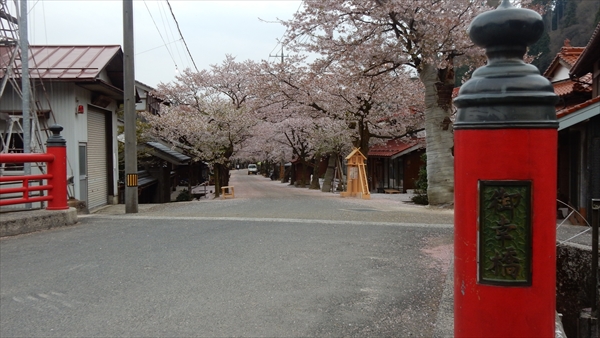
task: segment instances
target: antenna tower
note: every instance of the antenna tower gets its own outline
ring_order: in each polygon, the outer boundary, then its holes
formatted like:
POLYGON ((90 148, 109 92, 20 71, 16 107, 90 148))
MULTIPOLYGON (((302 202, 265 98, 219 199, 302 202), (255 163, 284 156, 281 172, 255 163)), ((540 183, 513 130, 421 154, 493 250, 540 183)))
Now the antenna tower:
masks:
MULTIPOLYGON (((45 153, 45 141, 49 135, 48 122, 51 118, 56 123, 42 80, 30 81, 31 104, 28 112, 22 110, 25 104, 18 105, 13 103, 13 107, 4 106, 0 108, 0 122, 1 144, 0 153, 23 153, 25 148, 24 116, 30 120, 30 133, 29 148, 32 153, 45 153), (43 109, 39 100, 40 96, 44 97, 48 108, 43 109), (36 94, 36 87, 41 87, 41 92, 36 94)), ((23 92, 21 84, 21 42, 19 38, 19 10, 16 0, 14 6, 9 5, 9 0, 0 0, 0 100, 10 101, 13 96, 18 96, 19 100, 23 101, 23 92), (16 16, 12 15, 11 10, 15 12, 16 16)), ((12 167, 8 168, 3 163, 0 168, 0 173, 7 174, 5 170, 18 172, 24 168, 12 167)), ((37 167, 42 172, 46 172, 40 163, 37 167)), ((36 67, 28 73, 31 74, 37 72, 36 67)), ((35 63, 34 54, 28 57, 35 63)))

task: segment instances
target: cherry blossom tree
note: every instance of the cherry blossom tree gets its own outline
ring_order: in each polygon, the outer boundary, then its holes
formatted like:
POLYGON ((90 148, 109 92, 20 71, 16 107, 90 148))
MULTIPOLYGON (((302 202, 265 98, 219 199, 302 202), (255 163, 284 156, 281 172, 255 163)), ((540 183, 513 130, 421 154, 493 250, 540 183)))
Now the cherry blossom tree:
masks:
POLYGON ((288 29, 286 44, 288 49, 317 55, 319 61, 325 63, 338 62, 355 74, 359 73, 371 78, 389 77, 390 72, 401 71, 408 67, 415 70, 424 88, 425 124, 427 143, 428 191, 430 205, 443 205, 453 203, 453 173, 452 94, 454 83, 453 63, 456 56, 475 51, 466 32, 467 26, 475 15, 489 9, 483 0, 358 0, 333 1, 307 0, 292 20, 284 22, 288 29))
POLYGON ((259 162, 263 164, 261 168, 267 170, 267 174, 271 166, 276 167, 285 163, 292 158, 292 152, 285 139, 278 124, 259 119, 250 132, 252 136, 242 144, 240 151, 235 155, 236 159, 243 161, 251 161, 257 163, 259 162))
POLYGON ((256 122, 242 109, 236 109, 227 101, 216 99, 209 101, 202 101, 202 108, 184 105, 175 105, 167 106, 162 110, 160 116, 147 113, 143 115, 152 127, 152 134, 182 149, 196 160, 202 160, 212 165, 215 173, 216 196, 219 196, 220 187, 228 184, 228 170, 230 158, 234 156, 240 144, 250 137, 249 130, 256 122))
POLYGON ((263 64, 262 73, 271 77, 268 95, 263 101, 271 101, 297 109, 281 109, 282 113, 292 112, 298 117, 298 110, 302 111, 301 115, 321 123, 332 123, 339 127, 341 121, 346 125, 345 129, 355 130, 349 136, 353 144, 367 154, 372 138, 387 139, 402 137, 416 132, 421 128, 423 117, 423 90, 419 81, 412 80, 407 72, 399 70, 377 77, 366 76, 360 72, 339 62, 317 62, 307 65, 296 62, 282 64, 263 64))
POLYGON ((211 69, 194 72, 188 69, 172 83, 159 85, 154 94, 169 105, 164 106, 159 115, 144 114, 146 118, 153 127, 152 133, 182 148, 196 159, 200 159, 212 165, 215 173, 216 195, 218 197, 221 186, 228 185, 230 161, 243 143, 252 136, 250 132, 257 120, 247 102, 253 99, 250 89, 252 62, 248 61, 241 63, 236 62, 233 57, 227 56, 222 64, 211 66, 211 69))

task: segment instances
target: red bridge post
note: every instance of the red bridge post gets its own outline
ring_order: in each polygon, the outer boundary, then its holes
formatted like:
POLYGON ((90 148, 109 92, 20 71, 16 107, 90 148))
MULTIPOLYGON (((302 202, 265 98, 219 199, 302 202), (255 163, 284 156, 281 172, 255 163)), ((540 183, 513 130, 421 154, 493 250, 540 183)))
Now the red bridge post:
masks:
POLYGON ((53 197, 48 203, 47 210, 63 210, 69 208, 67 201, 68 200, 67 187, 67 170, 66 147, 66 140, 59 134, 63 129, 63 127, 59 125, 54 125, 49 128, 53 133, 48 139, 46 144, 48 154, 54 155, 54 161, 48 162, 48 173, 52 174, 52 178, 48 180, 48 185, 52 186, 51 190, 49 190, 49 194, 53 197))
POLYGON ((549 81, 541 76, 537 68, 522 61, 527 47, 539 39, 544 28, 541 16, 534 11, 512 7, 508 0, 504 0, 498 9, 481 14, 470 25, 469 34, 476 45, 486 48, 489 64, 476 70, 469 81, 462 86, 454 104, 459 108, 455 127, 455 229, 454 332, 456 337, 554 337, 556 264, 555 259, 557 129, 558 125, 554 108, 557 98, 549 81))

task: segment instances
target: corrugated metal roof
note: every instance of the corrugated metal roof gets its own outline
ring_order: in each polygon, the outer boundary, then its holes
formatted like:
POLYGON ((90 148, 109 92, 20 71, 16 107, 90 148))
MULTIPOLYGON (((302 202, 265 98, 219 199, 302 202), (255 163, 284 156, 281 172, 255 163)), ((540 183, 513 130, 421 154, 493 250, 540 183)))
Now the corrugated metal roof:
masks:
POLYGON ((188 164, 191 159, 190 157, 172 149, 158 142, 147 142, 145 143, 154 149, 152 154, 169 162, 178 165, 188 164))
MULTIPOLYGON (((31 78, 62 80, 92 80, 97 78, 101 71, 107 67, 114 57, 122 54, 120 45, 105 45, 103 46, 30 46, 29 53, 29 65, 31 78)), ((10 56, 10 50, 5 47, 0 48, 0 58, 2 58, 2 64, 6 65, 10 56)), ((21 64, 18 59, 15 66, 14 73, 19 76, 21 64)), ((2 76, 4 71, 0 69, 2 76)), ((120 70, 122 73, 122 65, 120 70)))

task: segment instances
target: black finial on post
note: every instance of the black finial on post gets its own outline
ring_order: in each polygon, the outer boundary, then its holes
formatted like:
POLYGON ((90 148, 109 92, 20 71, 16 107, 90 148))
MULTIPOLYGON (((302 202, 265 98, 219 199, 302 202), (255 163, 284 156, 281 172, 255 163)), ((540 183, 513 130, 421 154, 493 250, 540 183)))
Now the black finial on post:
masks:
POLYGON ((550 82, 542 76, 537 68, 522 61, 528 46, 537 41, 542 35, 544 28, 542 17, 533 10, 513 7, 508 0, 504 0, 497 9, 480 14, 469 25, 469 35, 475 44, 486 49, 488 64, 476 70, 469 81, 462 86, 454 103, 459 109, 454 129, 479 128, 552 128, 558 127, 554 106, 558 100, 550 82))
POLYGON ((47 146, 66 146, 66 141, 60 134, 60 133, 64 128, 61 126, 56 124, 49 127, 50 131, 52 131, 53 134, 48 137, 47 143, 46 141, 47 146))

